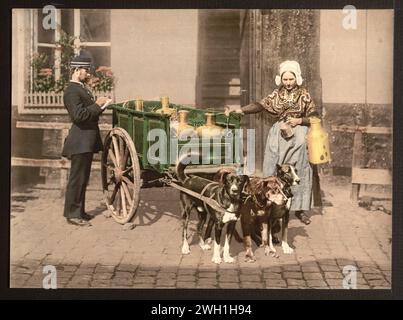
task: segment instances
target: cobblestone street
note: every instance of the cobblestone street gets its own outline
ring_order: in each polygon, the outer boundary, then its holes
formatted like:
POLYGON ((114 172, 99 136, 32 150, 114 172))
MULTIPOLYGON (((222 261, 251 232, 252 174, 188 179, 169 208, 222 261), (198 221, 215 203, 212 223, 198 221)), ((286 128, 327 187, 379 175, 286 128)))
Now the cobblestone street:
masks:
MULTIPOLYGON (((191 241, 191 254, 183 257, 181 253, 181 221, 179 209, 179 192, 170 188, 142 189, 140 206, 134 222, 136 226, 131 230, 126 230, 107 215, 108 211, 102 202, 103 196, 99 189, 100 181, 92 178, 87 195, 87 212, 95 216, 90 227, 78 227, 67 224, 62 215, 64 199, 59 197, 59 190, 36 186, 12 194, 10 287, 41 288, 44 276, 43 265, 56 265, 58 288, 103 288, 107 287, 132 288, 327 288, 343 288, 343 269, 347 264, 357 267, 357 289, 390 288, 391 278, 391 216, 381 211, 368 211, 350 202, 350 183, 334 183, 335 178, 323 177, 321 181, 325 197, 325 205, 322 210, 314 209, 311 213, 312 224, 305 226, 292 215, 289 228, 289 244, 295 248, 293 255, 285 255, 278 246, 279 259, 265 256, 262 248, 255 248, 257 261, 253 263, 245 262, 243 245, 233 240, 230 253, 236 258, 235 263, 215 265, 211 262, 212 252, 200 250, 195 236, 191 241)), ((196 214, 193 213, 189 229, 191 236, 195 234, 196 214)))

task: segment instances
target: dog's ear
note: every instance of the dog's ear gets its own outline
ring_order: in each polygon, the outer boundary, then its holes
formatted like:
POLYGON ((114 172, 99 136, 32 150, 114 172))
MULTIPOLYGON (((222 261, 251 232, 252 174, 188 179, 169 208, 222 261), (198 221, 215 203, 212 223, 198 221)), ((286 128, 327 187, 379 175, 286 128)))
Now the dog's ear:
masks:
POLYGON ((282 168, 281 165, 277 164, 276 165, 277 171, 281 171, 282 168))
POLYGON ((249 176, 247 175, 241 175, 241 180, 242 186, 244 186, 248 184, 249 184, 249 176))
POLYGON ((219 183, 222 184, 222 179, 224 172, 223 168, 222 170, 221 168, 215 175, 213 179, 214 181, 219 183))
POLYGON ((263 189, 267 183, 268 182, 264 180, 266 179, 260 179, 257 184, 256 187, 256 193, 262 192, 263 189))
POLYGON ((246 186, 246 192, 252 195, 257 193, 261 184, 261 179, 256 179, 258 178, 249 179, 248 177, 248 184, 246 186))
POLYGON ((226 178, 228 174, 233 173, 235 173, 232 170, 228 169, 220 169, 216 174, 214 178, 214 181, 218 182, 221 185, 223 185, 226 178))

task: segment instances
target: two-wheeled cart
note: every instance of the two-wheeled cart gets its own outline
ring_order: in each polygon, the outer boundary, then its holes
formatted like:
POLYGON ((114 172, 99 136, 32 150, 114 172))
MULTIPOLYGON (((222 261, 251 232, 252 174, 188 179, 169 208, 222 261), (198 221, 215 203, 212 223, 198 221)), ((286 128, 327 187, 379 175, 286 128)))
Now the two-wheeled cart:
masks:
MULTIPOLYGON (((222 113, 214 112, 217 125, 223 128, 224 135, 219 139, 211 139, 209 145, 202 139, 191 137, 184 140, 172 133, 172 118, 168 115, 155 112, 162 107, 161 101, 144 101, 142 110, 135 110, 135 99, 121 103, 112 104, 107 108, 113 111, 112 129, 105 138, 101 162, 102 185, 106 204, 116 222, 123 224, 130 222, 134 217, 139 204, 141 187, 170 185, 193 196, 197 196, 189 190, 184 189, 175 179, 176 175, 175 168, 176 162, 181 153, 186 150, 199 151, 199 164, 190 164, 186 171, 198 174, 216 173, 220 168, 230 168, 239 169, 241 161, 242 138, 240 130, 241 114, 232 114, 229 118, 222 113)), ((188 124, 196 128, 205 124, 205 114, 207 110, 169 103, 170 108, 189 111, 188 124)), ((201 199, 214 207, 215 203, 201 195, 201 199)))

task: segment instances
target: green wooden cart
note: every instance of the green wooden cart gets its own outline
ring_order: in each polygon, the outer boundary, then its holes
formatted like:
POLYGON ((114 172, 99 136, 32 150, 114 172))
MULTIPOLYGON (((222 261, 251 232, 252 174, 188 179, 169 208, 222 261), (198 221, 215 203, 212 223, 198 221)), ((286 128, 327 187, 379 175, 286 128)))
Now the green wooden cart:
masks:
MULTIPOLYGON (((216 119, 216 124, 224 128, 225 135, 219 140, 211 140, 211 149, 205 151, 205 144, 203 151, 201 140, 183 139, 173 139, 177 143, 172 143, 171 119, 168 115, 156 113, 155 111, 161 108, 161 103, 157 101, 144 101, 143 111, 134 110, 135 100, 112 104, 107 108, 113 110, 113 128, 105 137, 101 168, 103 191, 106 204, 116 222, 123 224, 129 222, 134 218, 140 199, 140 187, 171 185, 183 191, 177 183, 170 183, 176 179, 175 167, 177 158, 183 148, 194 150, 199 150, 199 164, 189 164, 186 172, 201 173, 215 173, 220 169, 230 167, 238 170, 241 166, 239 145, 235 143, 240 141, 239 132, 241 119, 241 114, 233 114, 229 117, 219 112, 214 112, 216 119), (155 154, 159 159, 154 159, 150 152, 155 143, 159 144, 165 156, 161 156, 161 149, 155 154), (165 133, 167 138, 163 140, 159 137, 154 139, 150 133, 154 129, 160 129, 154 132, 165 133), (212 147, 218 143, 221 152, 217 154, 212 147)), ((188 123, 195 128, 205 124, 205 109, 197 109, 171 103, 168 106, 178 111, 184 109, 189 111, 188 123)))

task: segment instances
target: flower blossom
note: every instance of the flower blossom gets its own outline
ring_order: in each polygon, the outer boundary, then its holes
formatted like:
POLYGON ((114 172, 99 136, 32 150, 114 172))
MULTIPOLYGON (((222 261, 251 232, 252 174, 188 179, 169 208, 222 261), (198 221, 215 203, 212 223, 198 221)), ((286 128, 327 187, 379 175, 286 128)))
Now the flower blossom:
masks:
POLYGON ((112 68, 110 67, 103 66, 99 66, 96 71, 96 72, 100 72, 104 73, 111 72, 112 68))
POLYGON ((40 69, 40 70, 38 74, 40 76, 52 76, 53 72, 51 68, 44 68, 40 69))

